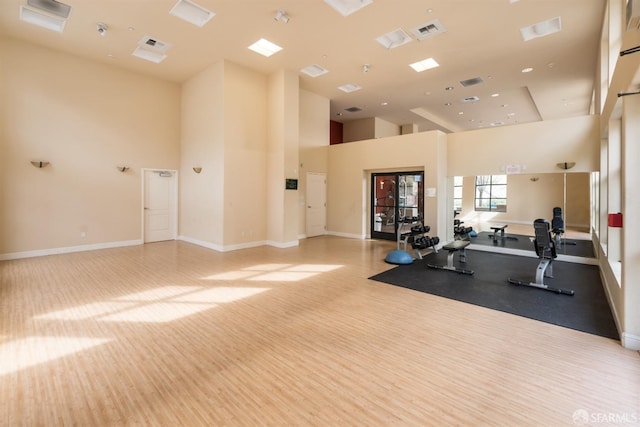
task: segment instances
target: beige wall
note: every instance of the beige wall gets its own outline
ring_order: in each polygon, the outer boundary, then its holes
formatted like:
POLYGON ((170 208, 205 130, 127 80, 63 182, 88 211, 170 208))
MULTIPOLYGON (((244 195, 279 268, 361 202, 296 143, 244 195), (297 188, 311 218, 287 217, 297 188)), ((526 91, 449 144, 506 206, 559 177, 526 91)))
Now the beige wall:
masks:
POLYGON ((285 190, 285 179, 297 179, 299 164, 298 156, 299 134, 299 83, 297 73, 282 70, 269 76, 268 81, 268 140, 266 182, 267 207, 266 211, 267 229, 267 243, 279 247, 298 246, 298 190, 285 190))
POLYGON ((209 67, 185 83, 182 88, 182 124, 181 163, 184 173, 181 188, 180 234, 183 239, 220 250, 263 244, 266 237, 266 186, 265 182, 267 143, 267 79, 263 75, 227 61, 222 61, 209 67), (195 165, 203 167, 199 175, 192 171, 195 165))
POLYGON ((330 110, 329 100, 325 98, 304 90, 300 90, 299 130, 300 134, 299 145, 299 166, 298 215, 299 219, 298 228, 298 235, 306 235, 306 173, 311 172, 322 173, 326 174, 328 170, 328 151, 330 110))
POLYGON ((224 86, 224 191, 221 202, 224 207, 224 247, 241 247, 244 243, 261 244, 266 240, 267 190, 267 183, 265 179, 267 172, 266 158, 267 154, 267 107, 268 85, 266 76, 246 68, 226 61, 225 65, 224 86))
POLYGON ((436 197, 426 197, 424 210, 425 214, 425 222, 431 226, 433 236, 446 229, 445 220, 446 198, 446 135, 438 131, 433 131, 394 137, 333 145, 329 147, 328 204, 327 222, 329 231, 336 234, 357 237, 362 237, 368 234, 370 229, 369 187, 368 180, 372 172, 381 171, 423 170, 425 174, 425 188, 436 188, 436 197))
POLYGON ((0 255, 7 257, 22 252, 84 246, 89 247, 111 242, 141 241, 142 235, 141 168, 179 169, 180 109, 180 89, 178 85, 158 80, 11 39, 0 39, 0 61, 2 72, 0 83, 0 153, 0 255), (45 160, 51 162, 47 168, 37 169, 30 164, 30 160, 45 160), (116 169, 117 164, 129 166, 130 170, 123 174, 116 169))
POLYGON ((448 176, 467 176, 504 174, 508 165, 519 165, 524 173, 555 173, 561 170, 556 165, 560 162, 576 162, 575 166, 570 172, 590 172, 599 170, 599 116, 583 116, 568 119, 548 121, 454 133, 448 135, 448 176))
POLYGON ((182 85, 181 98, 181 151, 180 155, 182 175, 180 181, 180 210, 179 233, 181 238, 210 243, 222 248, 224 219, 223 213, 224 201, 224 104, 223 100, 224 88, 224 61, 209 67, 190 79, 182 85), (193 170, 194 166, 202 167, 201 174, 196 174, 193 170))
POLYGON ((343 124, 343 142, 352 142, 364 140, 383 138, 401 135, 401 127, 395 124, 377 117, 372 118, 365 118, 348 121, 343 124))

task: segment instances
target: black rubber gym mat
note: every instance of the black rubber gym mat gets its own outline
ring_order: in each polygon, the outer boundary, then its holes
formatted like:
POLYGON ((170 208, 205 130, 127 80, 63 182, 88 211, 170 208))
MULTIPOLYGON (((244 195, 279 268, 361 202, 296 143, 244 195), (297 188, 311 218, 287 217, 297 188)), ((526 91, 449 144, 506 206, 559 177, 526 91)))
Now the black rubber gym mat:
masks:
MULTIPOLYGON (((493 241, 492 232, 479 232, 477 237, 470 237, 471 243, 486 246, 500 247, 523 250, 529 250, 534 252, 534 246, 531 240, 532 236, 505 233, 505 236, 512 238, 504 239, 498 238, 496 243, 493 241)), ((594 257, 593 245, 591 240, 570 239, 566 239, 566 241, 574 244, 563 244, 558 248, 557 253, 559 254, 590 258, 594 257)))
POLYGON ((535 288, 510 284, 508 278, 530 281, 535 281, 535 273, 539 259, 481 251, 467 250, 467 261, 464 265, 458 262, 459 257, 456 252, 454 265, 469 270, 474 270, 474 275, 467 275, 445 270, 427 268, 427 264, 447 265, 447 251, 440 250, 438 254, 431 254, 408 265, 401 265, 369 278, 381 282, 485 307, 601 336, 618 340, 619 336, 603 287, 597 266, 557 261, 553 262, 554 278, 546 278, 544 283, 559 288, 574 289, 575 295, 571 296, 558 294, 535 288))

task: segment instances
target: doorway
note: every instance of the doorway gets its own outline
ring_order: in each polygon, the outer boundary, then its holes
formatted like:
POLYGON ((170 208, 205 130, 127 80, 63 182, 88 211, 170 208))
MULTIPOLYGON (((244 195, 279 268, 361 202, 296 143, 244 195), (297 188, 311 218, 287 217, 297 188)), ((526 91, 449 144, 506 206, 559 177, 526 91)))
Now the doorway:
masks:
POLYGON ((144 170, 143 179, 143 229, 144 233, 143 238, 144 243, 148 243, 176 239, 177 223, 177 172, 165 170, 144 170))
POLYGON ((323 173, 308 172, 306 176, 306 234, 307 238, 326 234, 326 175, 323 173))
POLYGON ((377 239, 396 240, 399 225, 404 217, 424 217, 424 172, 420 171, 410 172, 372 173, 371 180, 371 237, 377 239))

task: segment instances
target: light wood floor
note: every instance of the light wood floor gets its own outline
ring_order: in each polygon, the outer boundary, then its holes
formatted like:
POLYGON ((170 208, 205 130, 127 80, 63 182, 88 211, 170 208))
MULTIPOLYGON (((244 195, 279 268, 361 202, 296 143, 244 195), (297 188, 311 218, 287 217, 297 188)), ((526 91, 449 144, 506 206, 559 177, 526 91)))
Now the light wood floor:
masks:
POLYGON ((616 341, 369 280, 369 276, 391 267, 382 260, 395 243, 326 237, 304 240, 299 247, 286 249, 267 247, 221 253, 182 242, 165 242, 139 246, 0 262, 0 426, 258 426, 362 426, 411 425, 574 426, 574 416, 588 417, 586 421, 640 421, 640 354, 621 347, 616 341))

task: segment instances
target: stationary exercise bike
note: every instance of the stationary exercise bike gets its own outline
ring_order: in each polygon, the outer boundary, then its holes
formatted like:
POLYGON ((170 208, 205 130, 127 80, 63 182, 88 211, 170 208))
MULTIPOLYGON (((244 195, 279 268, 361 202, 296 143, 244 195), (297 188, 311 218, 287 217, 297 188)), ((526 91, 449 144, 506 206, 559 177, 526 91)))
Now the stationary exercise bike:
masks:
POLYGON ((534 245, 536 253, 539 257, 540 261, 536 270, 536 277, 535 282, 529 282, 508 278, 509 283, 517 285, 529 286, 560 294, 569 295, 575 295, 573 290, 557 288, 546 285, 544 282, 544 277, 553 278, 553 267, 552 263, 557 256, 555 241, 551 235, 549 222, 545 219, 537 219, 533 222, 535 235, 534 245))
POLYGON ((551 223, 551 229, 555 243, 556 247, 559 248, 563 245, 576 245, 576 242, 571 242, 562 237, 565 232, 565 226, 562 214, 562 209, 559 207, 553 207, 553 217, 551 223))

